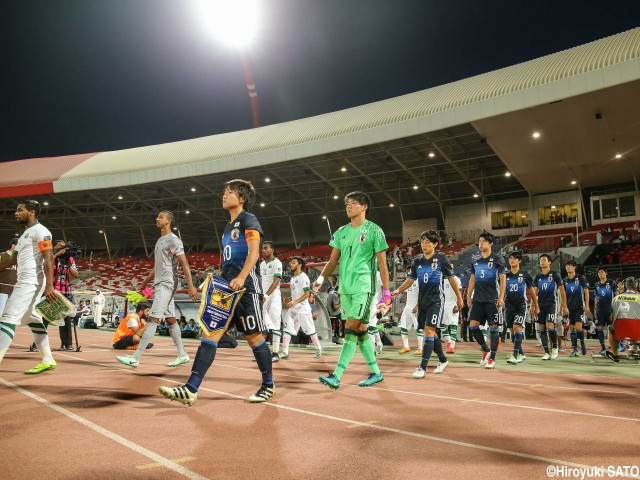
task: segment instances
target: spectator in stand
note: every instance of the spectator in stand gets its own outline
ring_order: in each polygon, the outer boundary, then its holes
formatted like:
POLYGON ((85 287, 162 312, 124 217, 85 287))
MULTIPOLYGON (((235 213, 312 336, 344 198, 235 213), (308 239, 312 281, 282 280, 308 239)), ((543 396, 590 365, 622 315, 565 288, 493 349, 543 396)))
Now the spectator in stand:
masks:
POLYGON ((92 299, 93 312, 94 318, 94 322, 98 327, 102 325, 102 311, 104 307, 105 303, 105 299, 104 294, 102 294, 100 289, 96 289, 94 297, 92 299))

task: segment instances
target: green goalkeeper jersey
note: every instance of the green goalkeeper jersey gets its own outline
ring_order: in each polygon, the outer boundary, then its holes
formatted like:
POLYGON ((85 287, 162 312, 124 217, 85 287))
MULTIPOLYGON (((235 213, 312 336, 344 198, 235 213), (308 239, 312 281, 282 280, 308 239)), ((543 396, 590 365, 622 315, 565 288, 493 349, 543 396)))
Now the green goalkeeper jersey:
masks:
POLYGON ((340 294, 374 293, 376 281, 377 261, 377 253, 388 249, 384 233, 380 227, 367 219, 359 228, 353 228, 350 223, 342 227, 333 234, 329 246, 340 250, 339 289, 340 294))

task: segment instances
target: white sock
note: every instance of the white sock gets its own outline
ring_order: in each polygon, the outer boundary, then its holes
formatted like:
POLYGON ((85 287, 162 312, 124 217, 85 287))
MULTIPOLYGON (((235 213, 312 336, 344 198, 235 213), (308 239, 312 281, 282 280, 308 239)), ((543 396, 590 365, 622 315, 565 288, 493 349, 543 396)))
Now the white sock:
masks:
POLYGON ((418 330, 417 332, 418 350, 422 350, 423 349, 424 341, 424 331, 422 330, 418 330))
POLYGON ((288 355, 289 351, 289 345, 291 340, 291 336, 290 334, 285 332, 283 336, 283 354, 288 355))
POLYGON ((170 325, 169 329, 170 335, 176 346, 178 350, 180 356, 184 357, 188 355, 187 354, 184 348, 181 335, 181 331, 177 321, 172 325, 170 325))
POLYGON ((142 354, 155 335, 158 325, 157 323, 153 322, 149 322, 146 329, 142 335, 138 346, 133 355, 133 357, 136 361, 140 361, 140 358, 142 354))
POLYGON ((382 345, 381 337, 379 331, 378 331, 374 334, 375 340, 375 344, 378 345, 382 345))
POLYGON ((314 333, 310 335, 310 339, 315 347, 319 350, 323 350, 322 349, 317 333, 314 333))
POLYGON ((403 345, 404 348, 409 348, 409 336, 406 334, 401 334, 403 345))
POLYGON ((0 364, 1 364, 6 352, 8 351, 8 348, 0 348, 0 364))
POLYGON ((50 363, 54 361, 51 351, 49 341, 48 334, 34 333, 33 334, 36 346, 42 357, 42 362, 46 363, 50 363))
POLYGON ((281 339, 281 335, 280 332, 272 331, 273 335, 273 340, 272 351, 277 354, 280 350, 281 339))

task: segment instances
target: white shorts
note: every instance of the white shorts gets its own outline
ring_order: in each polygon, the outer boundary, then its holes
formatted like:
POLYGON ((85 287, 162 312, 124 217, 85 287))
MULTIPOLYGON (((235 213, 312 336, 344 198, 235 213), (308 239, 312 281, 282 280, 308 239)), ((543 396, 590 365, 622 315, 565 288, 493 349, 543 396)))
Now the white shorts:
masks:
POLYGON ((441 322, 441 326, 448 325, 458 325, 459 321, 459 312, 453 314, 453 306, 445 306, 443 310, 443 314, 441 322))
POLYGON ((377 317, 377 308, 381 301, 381 299, 377 297, 376 297, 371 305, 370 315, 369 322, 367 325, 369 327, 375 327, 377 324, 379 320, 377 317))
POLYGON ((404 307, 399 324, 399 327, 407 330, 408 332, 412 327, 417 330, 418 326, 417 321, 417 316, 412 310, 414 309, 411 307, 404 307))
POLYGON ((263 303, 263 317, 267 330, 280 330, 282 323, 282 296, 273 294, 268 297, 266 302, 263 303))
POLYGON ((18 325, 22 324, 23 319, 27 323, 44 323, 42 317, 35 311, 34 307, 40 300, 45 289, 44 285, 37 285, 21 284, 17 283, 14 287, 13 291, 6 303, 2 317, 0 321, 6 323, 18 325))
POLYGON ((315 325, 313 319, 312 312, 292 312, 291 308, 287 313, 284 324, 284 331, 292 336, 296 335, 300 327, 306 335, 310 335, 316 333, 315 325))
POLYGON ((154 293, 152 305, 150 310, 149 317, 160 319, 175 318, 175 309, 174 298, 177 286, 164 284, 158 284, 154 286, 154 293))

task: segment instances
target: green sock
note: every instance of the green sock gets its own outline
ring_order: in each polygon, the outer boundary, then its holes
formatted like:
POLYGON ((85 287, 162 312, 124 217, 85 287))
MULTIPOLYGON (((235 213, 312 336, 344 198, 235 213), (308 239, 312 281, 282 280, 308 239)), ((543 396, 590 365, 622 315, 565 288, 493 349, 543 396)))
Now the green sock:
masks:
POLYGON ((449 335, 452 341, 457 341, 458 325, 450 325, 449 328, 449 335))
POLYGON ((340 380, 344 372, 354 355, 358 338, 355 331, 346 328, 344 340, 338 361, 338 363, 333 373, 340 380))
POLYGON ((366 332, 361 332, 361 334, 357 340, 358 346, 364 358, 372 373, 377 374, 381 374, 375 358, 375 354, 373 346, 371 342, 367 337, 366 332))

